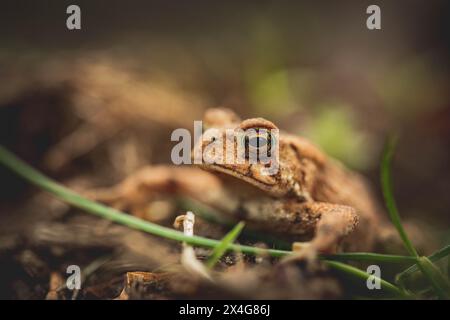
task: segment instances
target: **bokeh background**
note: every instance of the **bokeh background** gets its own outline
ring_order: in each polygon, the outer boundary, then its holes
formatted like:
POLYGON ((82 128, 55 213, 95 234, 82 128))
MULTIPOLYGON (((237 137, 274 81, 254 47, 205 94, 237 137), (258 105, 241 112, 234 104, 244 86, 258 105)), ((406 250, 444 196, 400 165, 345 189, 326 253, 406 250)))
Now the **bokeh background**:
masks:
MULTIPOLYGON (((378 177, 381 150, 386 137, 395 132, 399 133, 400 140, 394 166, 395 193, 402 216, 417 219, 430 226, 441 239, 450 238, 450 206, 450 112, 449 69, 450 5, 447 1, 107 1, 5 1, 0 4, 0 142, 40 169, 57 179, 79 189, 87 185, 110 185, 147 163, 170 163, 170 131, 181 126, 192 129, 192 121, 200 119, 204 108, 222 106, 232 108, 243 117, 265 116, 283 129, 309 138, 331 155, 364 174, 370 179, 380 199, 378 177), (70 31, 65 28, 66 6, 78 3, 82 12, 82 30, 70 31), (382 30, 371 31, 366 28, 366 7, 374 3, 381 7, 382 30)), ((2 168, 0 172, 0 197, 3 234, 10 233, 20 217, 7 214, 31 194, 30 188, 2 168)))

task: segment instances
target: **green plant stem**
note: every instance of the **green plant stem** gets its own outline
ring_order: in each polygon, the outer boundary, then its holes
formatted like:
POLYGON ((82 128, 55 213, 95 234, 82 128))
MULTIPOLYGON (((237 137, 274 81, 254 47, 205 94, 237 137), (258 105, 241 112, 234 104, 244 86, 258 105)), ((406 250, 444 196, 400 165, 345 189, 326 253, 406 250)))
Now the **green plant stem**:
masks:
POLYGON ((361 279, 366 280, 370 277, 372 277, 379 280, 381 285, 383 289, 397 296, 404 298, 412 298, 412 297, 393 284, 387 281, 373 275, 369 275, 369 274, 359 269, 349 265, 340 262, 334 261, 326 261, 326 264, 334 269, 338 270, 353 276, 361 279))
POLYGON ((212 269, 224 254, 226 251, 228 246, 235 241, 241 232, 245 225, 245 223, 243 222, 239 222, 233 229, 224 236, 221 242, 218 246, 215 247, 208 260, 206 264, 209 269, 212 269))
POLYGON ((433 264, 427 257, 420 257, 417 264, 422 273, 427 277, 435 291, 440 299, 450 299, 450 287, 447 279, 445 279, 438 267, 433 264))
POLYGON ((418 258, 418 254, 416 250, 412 244, 403 227, 401 221, 400 217, 395 200, 393 194, 392 180, 391 169, 391 163, 397 141, 397 136, 392 138, 388 139, 384 151, 381 164, 381 182, 383 194, 390 218, 398 232, 407 250, 411 256, 418 258))
MULTIPOLYGON (((16 157, 2 146, 0 146, 0 162, 25 179, 37 186, 53 194, 60 199, 78 208, 93 214, 130 227, 139 230, 158 236, 177 241, 184 242, 193 245, 204 247, 214 248, 221 243, 219 241, 197 236, 186 236, 181 232, 149 222, 143 220, 87 199, 81 196, 69 189, 55 182, 26 164, 21 160, 16 157)), ((266 249, 249 246, 229 244, 227 250, 238 250, 245 253, 258 255, 269 254, 275 257, 280 257, 292 253, 289 251, 270 249, 266 249)))
POLYGON ((450 286, 447 279, 445 279, 439 269, 426 257, 419 257, 418 253, 407 235, 402 225, 400 217, 393 194, 391 168, 391 164, 397 140, 395 136, 394 138, 388 139, 384 152, 381 165, 381 179, 382 189, 389 215, 403 242, 410 255, 416 258, 416 262, 417 266, 426 277, 436 293, 441 299, 450 299, 450 286))
MULTIPOLYGON (((448 245, 438 250, 429 256, 428 257, 431 262, 436 262, 450 255, 450 245, 448 245)), ((403 281, 407 276, 411 275, 416 272, 419 271, 417 264, 415 264, 398 274, 397 278, 398 280, 396 281, 403 281)))
MULTIPOLYGON (((364 261, 379 262, 398 263, 411 264, 416 263, 417 258, 409 256, 395 255, 373 253, 361 252, 353 252, 349 253, 343 253, 326 255, 322 255, 321 258, 339 261, 364 261)), ((204 204, 197 201, 197 200, 185 197, 178 198, 180 206, 187 210, 194 210, 197 215, 210 222, 226 226, 227 227, 233 227, 233 222, 227 219, 222 216, 212 208, 207 206, 204 204)), ((245 236, 258 241, 263 241, 287 248, 289 243, 269 235, 246 229, 241 232, 241 236, 245 236)))
POLYGON ((408 264, 416 263, 417 259, 415 257, 398 255, 393 255, 373 253, 369 253, 359 252, 353 253, 342 253, 330 255, 325 255, 324 258, 332 260, 343 261, 367 261, 378 262, 401 263, 410 263, 408 264))

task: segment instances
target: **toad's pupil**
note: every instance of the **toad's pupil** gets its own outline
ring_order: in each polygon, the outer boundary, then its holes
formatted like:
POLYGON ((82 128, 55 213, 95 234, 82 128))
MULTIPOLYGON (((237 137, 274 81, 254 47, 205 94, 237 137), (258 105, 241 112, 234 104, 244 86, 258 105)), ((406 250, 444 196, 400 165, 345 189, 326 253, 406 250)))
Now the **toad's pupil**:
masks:
POLYGON ((249 139, 248 143, 250 147, 257 148, 265 146, 267 143, 267 139, 262 137, 253 137, 249 139))

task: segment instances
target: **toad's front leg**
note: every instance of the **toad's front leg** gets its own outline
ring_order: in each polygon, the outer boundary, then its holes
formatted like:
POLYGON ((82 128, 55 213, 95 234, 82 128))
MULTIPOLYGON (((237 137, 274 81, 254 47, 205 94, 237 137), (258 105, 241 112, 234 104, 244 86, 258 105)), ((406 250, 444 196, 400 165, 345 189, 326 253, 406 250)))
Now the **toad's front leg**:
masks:
POLYGON ((324 203, 306 203, 307 210, 313 210, 319 217, 315 226, 314 236, 310 242, 305 244, 301 243, 295 243, 293 247, 294 255, 288 259, 290 260, 306 260, 308 261, 315 260, 318 253, 330 254, 335 253, 340 245, 354 230, 358 223, 358 216, 353 208, 346 206, 324 203))
POLYGON ((320 202, 309 202, 303 203, 284 201, 269 200, 265 201, 257 201, 244 205, 244 219, 254 222, 259 227, 273 231, 281 234, 290 235, 298 239, 311 239, 302 245, 298 253, 300 255, 313 255, 318 252, 323 253, 334 253, 345 238, 352 233, 358 222, 358 216, 352 207, 320 202))
POLYGON ((338 205, 326 203, 313 203, 308 205, 311 209, 316 211, 321 216, 317 222, 315 230, 315 234, 309 245, 321 253, 334 253, 339 245, 356 227, 358 223, 358 216, 353 208, 348 206, 338 205))

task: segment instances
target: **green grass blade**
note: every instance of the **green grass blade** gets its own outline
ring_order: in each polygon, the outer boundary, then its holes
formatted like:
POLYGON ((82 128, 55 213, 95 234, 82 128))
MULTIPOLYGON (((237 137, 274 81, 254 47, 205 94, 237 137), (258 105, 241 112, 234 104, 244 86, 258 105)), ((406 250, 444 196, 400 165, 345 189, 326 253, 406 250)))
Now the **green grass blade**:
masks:
POLYGON ((334 269, 364 280, 367 281, 368 277, 373 277, 377 278, 380 282, 381 286, 384 290, 393 294, 396 296, 403 298, 414 298, 409 295, 393 284, 387 281, 377 277, 369 274, 359 269, 349 265, 340 262, 334 261, 327 261, 326 264, 334 269))
POLYGON ((438 267, 433 264, 427 257, 420 257, 418 262, 418 266, 422 273, 427 277, 435 291, 438 295, 440 299, 450 299, 450 285, 448 280, 442 274, 438 267))
POLYGON ((215 265, 225 253, 230 244, 232 244, 237 238, 241 232, 245 225, 245 223, 243 222, 239 222, 230 232, 226 234, 218 246, 216 246, 206 264, 208 268, 212 269, 215 265))
POLYGON ((438 296, 444 299, 449 299, 449 294, 447 286, 448 280, 444 278, 439 269, 426 257, 420 257, 406 233, 402 225, 400 217, 393 194, 392 180, 391 175, 391 164, 397 140, 396 138, 390 138, 387 142, 384 151, 381 166, 381 182, 383 194, 390 218, 397 230, 404 244, 410 255, 417 258, 417 266, 426 277, 438 296))
POLYGON ((377 262, 400 263, 410 263, 408 264, 416 263, 417 258, 409 256, 395 255, 381 254, 375 253, 355 252, 355 253, 352 252, 348 253, 342 253, 330 255, 326 255, 323 257, 330 260, 343 261, 364 261, 377 262))
MULTIPOLYGON (((448 245, 444 247, 435 252, 429 256, 428 257, 431 262, 436 262, 446 257, 450 255, 450 245, 448 245)), ((403 271, 397 275, 397 282, 404 282, 405 279, 409 276, 418 271, 419 271, 417 264, 415 264, 403 271)))
POLYGON ((448 256, 447 259, 447 269, 446 267, 447 274, 447 278, 450 278, 450 256, 448 256))
MULTIPOLYGON (((101 217, 127 226, 138 230, 169 239, 203 247, 214 248, 221 243, 219 241, 197 236, 186 236, 181 232, 146 221, 111 208, 85 198, 52 180, 31 167, 15 156, 2 146, 0 146, 0 162, 20 176, 35 185, 45 190, 54 195, 61 200, 75 207, 90 213, 101 217)), ((293 253, 289 251, 261 248, 231 244, 228 247, 229 250, 239 250, 244 253, 258 255, 269 254, 276 257, 281 257, 293 253)))
POLYGON ((385 202, 388 210, 389 215, 391 220, 398 232, 407 250, 410 254, 412 256, 418 257, 418 254, 407 235, 402 225, 400 217, 393 194, 392 180, 391 175, 391 163, 397 141, 396 137, 388 139, 386 144, 383 155, 381 165, 381 184, 385 202))

